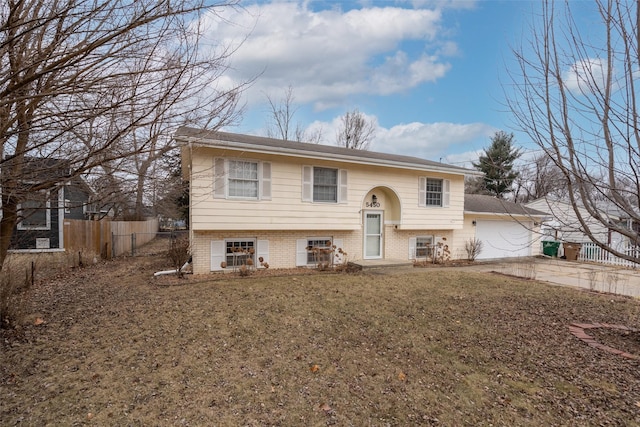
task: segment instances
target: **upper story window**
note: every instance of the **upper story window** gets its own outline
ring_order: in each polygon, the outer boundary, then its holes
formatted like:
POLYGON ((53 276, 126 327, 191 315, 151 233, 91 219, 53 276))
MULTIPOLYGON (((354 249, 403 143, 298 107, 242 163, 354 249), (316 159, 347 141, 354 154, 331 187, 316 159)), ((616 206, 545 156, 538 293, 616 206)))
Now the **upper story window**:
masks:
POLYGON ((303 166, 303 186, 302 197, 303 201, 314 202, 337 203, 347 203, 347 171, 339 169, 322 167, 303 166))
POLYGON ((258 186, 259 182, 258 177, 258 163, 245 161, 229 160, 228 193, 229 197, 254 198, 258 198, 258 186))
POLYGON ((313 202, 337 202, 338 200, 337 196, 338 190, 338 170, 334 169, 319 167, 313 167, 313 202))
POLYGON ((39 191, 34 193, 29 194, 27 199, 18 206, 20 219, 16 227, 21 230, 49 230, 51 227, 50 206, 49 193, 46 191, 39 191))
POLYGON ((215 158, 214 163, 214 171, 213 194, 214 198, 227 198, 257 200, 266 200, 271 199, 271 163, 249 160, 215 158))
POLYGON ((426 206, 442 206, 442 201, 443 179, 426 178, 426 206))
POLYGON ((419 205, 429 207, 449 207, 450 189, 450 181, 446 179, 433 178, 427 177, 420 177, 419 182, 419 205))

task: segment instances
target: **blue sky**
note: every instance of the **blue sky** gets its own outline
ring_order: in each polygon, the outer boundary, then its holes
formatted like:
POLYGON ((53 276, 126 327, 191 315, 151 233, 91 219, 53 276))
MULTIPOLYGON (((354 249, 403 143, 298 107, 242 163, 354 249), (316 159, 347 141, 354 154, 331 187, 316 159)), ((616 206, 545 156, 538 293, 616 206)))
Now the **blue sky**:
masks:
MULTIPOLYGON (((239 10, 226 9, 220 12, 227 23, 212 18, 205 28, 211 43, 222 43, 238 48, 230 57, 230 69, 218 84, 230 84, 257 78, 244 95, 245 113, 237 125, 224 129, 231 132, 266 135, 269 112, 267 94, 275 100, 281 99, 288 87, 292 87, 296 112, 293 122, 311 130, 321 127, 325 144, 335 144, 335 134, 341 115, 356 108, 378 124, 376 137, 370 148, 376 151, 410 155, 455 164, 477 159, 478 152, 489 145, 491 136, 498 130, 513 131, 511 117, 504 106, 502 84, 510 80, 506 69, 513 65, 512 47, 523 42, 538 2, 522 1, 370 1, 244 2, 239 10)), ((530 150, 535 149, 524 136, 516 132, 516 144, 530 150)))

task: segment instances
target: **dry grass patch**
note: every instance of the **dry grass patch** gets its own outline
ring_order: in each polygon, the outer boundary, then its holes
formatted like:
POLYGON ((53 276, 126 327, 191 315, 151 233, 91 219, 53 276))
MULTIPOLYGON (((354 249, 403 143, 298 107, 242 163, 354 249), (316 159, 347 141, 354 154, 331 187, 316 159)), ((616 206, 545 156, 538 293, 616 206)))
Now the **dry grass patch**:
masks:
POLYGON ((632 299, 591 294, 497 275, 450 270, 413 269, 401 274, 383 274, 231 277, 227 275, 208 282, 184 282, 185 286, 158 286, 150 275, 167 264, 157 257, 117 261, 72 272, 67 278, 36 286, 32 309, 43 313, 46 324, 24 328, 20 340, 5 340, 0 371, 0 420, 3 425, 89 424, 102 425, 381 425, 627 425, 640 423, 640 376, 637 363, 592 349, 569 334, 567 327, 573 321, 587 321, 623 324, 637 320, 638 304, 632 299))

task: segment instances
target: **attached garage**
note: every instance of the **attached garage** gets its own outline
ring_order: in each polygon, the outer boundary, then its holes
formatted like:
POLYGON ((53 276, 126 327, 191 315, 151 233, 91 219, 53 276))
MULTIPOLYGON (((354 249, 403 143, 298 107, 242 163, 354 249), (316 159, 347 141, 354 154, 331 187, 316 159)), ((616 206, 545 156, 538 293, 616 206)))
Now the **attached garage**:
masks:
POLYGON ((529 221, 520 222, 513 220, 509 221, 503 220, 482 220, 478 219, 476 222, 476 238, 482 242, 482 250, 477 259, 487 259, 513 257, 527 256, 531 256, 532 232, 533 222, 529 221))
POLYGON ((543 212, 528 208, 516 203, 486 195, 465 194, 465 226, 458 236, 458 245, 461 246, 469 240, 474 238, 482 242, 482 250, 476 259, 492 259, 535 256, 539 254, 539 225, 547 214, 543 212))

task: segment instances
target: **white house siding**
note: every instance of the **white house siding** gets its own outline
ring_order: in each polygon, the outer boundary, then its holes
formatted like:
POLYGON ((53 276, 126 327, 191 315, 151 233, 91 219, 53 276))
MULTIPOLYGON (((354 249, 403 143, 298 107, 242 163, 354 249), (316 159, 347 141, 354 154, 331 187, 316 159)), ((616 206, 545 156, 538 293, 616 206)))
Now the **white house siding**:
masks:
MULTIPOLYGON (((526 204, 527 207, 549 213, 552 218, 544 222, 545 226, 549 228, 549 238, 556 240, 567 242, 582 243, 591 242, 590 238, 584 233, 572 206, 564 202, 543 199, 539 199, 526 204)), ((585 219, 595 238, 603 243, 607 243, 609 239, 609 230, 598 221, 592 218, 585 208, 579 208, 580 215, 585 219)))

